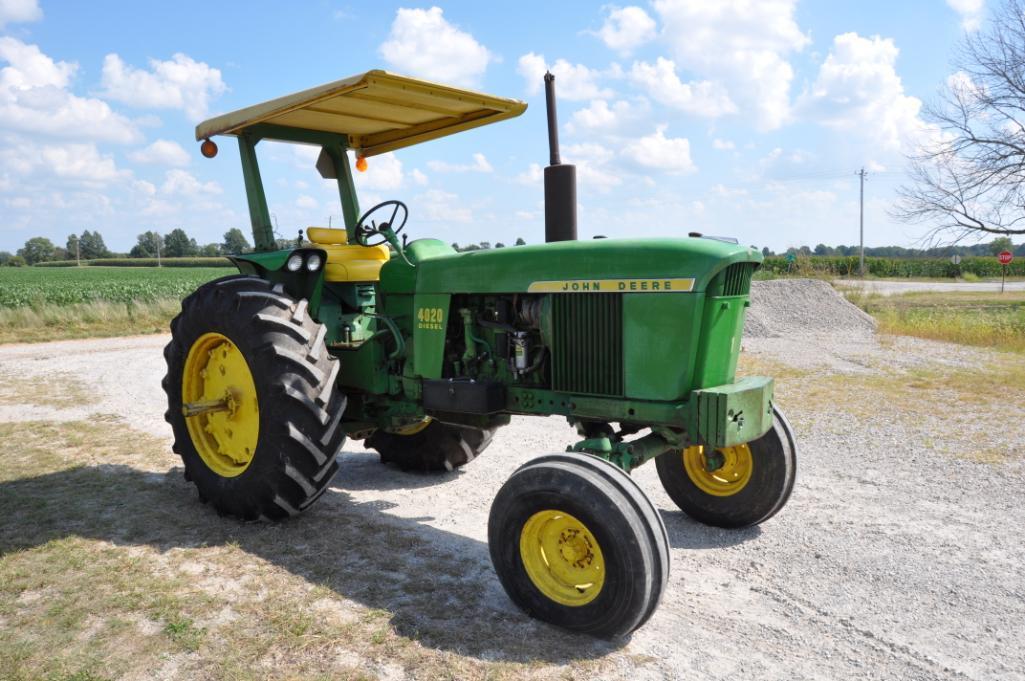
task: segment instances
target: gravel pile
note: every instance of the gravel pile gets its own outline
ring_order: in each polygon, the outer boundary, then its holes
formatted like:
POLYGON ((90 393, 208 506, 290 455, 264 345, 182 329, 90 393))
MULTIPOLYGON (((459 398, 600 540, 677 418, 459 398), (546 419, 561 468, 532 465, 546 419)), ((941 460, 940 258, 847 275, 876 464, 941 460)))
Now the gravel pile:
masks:
POLYGON ((796 336, 819 335, 827 333, 832 336, 845 335, 869 335, 874 332, 876 324, 873 318, 848 301, 829 284, 820 280, 800 279, 753 281, 751 292, 751 306, 748 310, 744 330, 745 338, 786 338, 796 336))

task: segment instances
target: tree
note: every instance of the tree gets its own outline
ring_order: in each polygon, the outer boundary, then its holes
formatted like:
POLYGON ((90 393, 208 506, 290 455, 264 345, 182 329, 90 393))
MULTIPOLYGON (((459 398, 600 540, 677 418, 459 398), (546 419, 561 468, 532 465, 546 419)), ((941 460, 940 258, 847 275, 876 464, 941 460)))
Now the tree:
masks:
POLYGON ((198 254, 204 257, 215 257, 221 255, 222 245, 215 243, 211 243, 200 247, 198 254))
POLYGON ((156 231, 147 231, 137 236, 137 243, 130 251, 129 256, 133 258, 155 258, 158 254, 158 246, 163 242, 161 237, 156 231))
POLYGON ((66 252, 67 254, 66 259, 77 259, 79 251, 79 238, 75 233, 68 236, 66 243, 66 252))
POLYGON ((1014 252, 1013 251, 1014 246, 1012 240, 1008 237, 998 237, 989 244, 990 255, 996 255, 1005 250, 1014 252))
POLYGON ((5 251, 0 251, 0 266, 7 266, 12 258, 15 257, 12 253, 5 251))
POLYGON ((195 240, 188 237, 182 228, 176 228, 163 237, 164 246, 162 253, 165 257, 189 257, 198 255, 199 248, 195 240))
POLYGON ((814 249, 814 254, 818 256, 824 256, 833 254, 834 250, 824 244, 820 243, 814 249))
POLYGON ((55 259, 56 248, 50 240, 44 237, 35 237, 28 240, 25 244, 23 248, 19 250, 17 254, 24 258, 25 262, 30 265, 34 265, 40 262, 51 261, 55 259))
POLYGON ((931 224, 926 238, 933 241, 950 236, 952 243, 971 236, 1025 234, 1025 62, 1025 0, 1008 0, 995 12, 987 28, 964 37, 955 75, 949 79, 938 102, 925 110, 926 120, 938 127, 911 157, 910 183, 897 190, 900 198, 893 210, 894 216, 905 221, 931 224))
POLYGON ((514 245, 517 246, 526 245, 526 244, 525 240, 520 237, 517 237, 517 238, 514 245))
POLYGON ((224 240, 221 246, 222 252, 226 254, 241 254, 250 250, 250 245, 242 231, 237 228, 232 228, 223 235, 224 240))
POLYGON ((86 229, 79 238, 79 243, 82 259, 93 259, 109 257, 111 252, 107 248, 101 235, 98 231, 93 233, 86 229))
POLYGON ((7 266, 16 267, 23 267, 27 265, 26 259, 20 255, 15 255, 7 262, 7 266))
POLYGON ((762 255, 765 257, 773 256, 774 252, 770 249, 767 247, 763 247, 762 250, 762 255))
POLYGON ((505 248, 505 244, 501 242, 496 242, 494 246, 495 249, 501 248, 505 248))

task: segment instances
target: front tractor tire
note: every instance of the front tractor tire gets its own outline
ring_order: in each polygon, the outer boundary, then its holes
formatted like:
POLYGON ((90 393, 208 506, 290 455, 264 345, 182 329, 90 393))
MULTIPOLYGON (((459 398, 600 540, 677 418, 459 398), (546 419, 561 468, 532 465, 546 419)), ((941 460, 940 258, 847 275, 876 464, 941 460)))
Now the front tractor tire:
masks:
POLYGON ((195 483, 201 500, 212 504, 218 513, 246 520, 286 518, 308 508, 324 491, 337 470, 336 455, 346 439, 340 421, 346 405, 345 396, 334 387, 340 364, 324 346, 325 327, 310 317, 305 299, 295 300, 280 287, 257 277, 231 276, 205 284, 183 301, 181 313, 171 322, 172 339, 164 351, 168 372, 162 383, 168 399, 167 419, 176 438, 172 449, 183 458, 186 479, 195 483))
POLYGON ((491 506, 488 529, 489 550, 497 574, 510 599, 530 616, 566 629, 603 638, 619 638, 642 626, 656 609, 666 584, 669 570, 668 537, 660 516, 645 494, 623 470, 599 458, 584 454, 555 454, 534 459, 517 470, 502 487, 491 506))
POLYGON ((452 471, 467 464, 481 454, 491 442, 496 428, 483 429, 447 424, 431 419, 427 419, 422 423, 397 431, 376 430, 366 439, 366 446, 378 451, 382 463, 392 463, 404 471, 433 472, 452 471))
POLYGON ((693 519, 704 524, 725 528, 743 528, 764 522, 781 510, 788 500, 795 482, 797 448, 791 427, 781 412, 774 408, 773 426, 765 435, 749 443, 717 450, 710 457, 701 445, 663 454, 656 459, 656 468, 664 489, 680 509, 693 519))

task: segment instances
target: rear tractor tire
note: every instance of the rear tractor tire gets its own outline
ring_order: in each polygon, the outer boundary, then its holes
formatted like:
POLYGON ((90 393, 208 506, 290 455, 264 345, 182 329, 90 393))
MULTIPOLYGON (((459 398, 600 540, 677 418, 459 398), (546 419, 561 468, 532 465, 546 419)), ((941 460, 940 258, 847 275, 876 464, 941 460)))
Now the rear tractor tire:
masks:
POLYGON ((696 521, 708 525, 726 528, 743 528, 764 522, 781 510, 790 497, 796 477, 796 444, 791 427, 781 412, 774 408, 774 426, 761 438, 745 444, 715 451, 715 463, 720 464, 713 470, 708 470, 707 459, 703 446, 694 446, 679 452, 669 452, 656 458, 656 468, 664 489, 681 510, 696 521))
POLYGON ((404 471, 434 472, 455 470, 467 464, 481 454, 490 444, 497 428, 483 429, 446 424, 429 418, 418 424, 393 432, 376 430, 366 440, 366 446, 379 451, 381 463, 393 463, 404 471))
POLYGON ((174 451, 182 457, 186 479, 195 483, 202 501, 211 503, 218 512, 245 520, 286 518, 308 508, 325 490, 337 470, 336 455, 346 439, 340 424, 347 398, 334 387, 340 364, 324 345, 325 328, 309 316, 306 299, 294 300, 279 286, 257 277, 229 276, 206 284, 182 301, 182 311, 171 323, 172 339, 164 351, 168 372, 162 383, 169 402, 165 417, 174 430, 174 451))
POLYGON ((532 460, 517 470, 502 487, 491 506, 488 529, 489 550, 497 574, 510 599, 530 616, 567 629, 603 638, 623 637, 643 625, 656 609, 666 584, 669 570, 668 538, 660 515, 637 484, 619 468, 599 458, 584 454, 554 454, 532 460))

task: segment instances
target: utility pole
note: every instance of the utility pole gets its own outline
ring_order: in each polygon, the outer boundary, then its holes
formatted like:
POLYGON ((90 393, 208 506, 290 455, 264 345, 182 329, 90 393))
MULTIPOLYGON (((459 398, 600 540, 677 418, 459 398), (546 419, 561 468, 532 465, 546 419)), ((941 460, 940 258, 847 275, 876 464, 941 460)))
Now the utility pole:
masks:
POLYGON ((860 179, 860 209, 859 222, 860 244, 860 273, 861 279, 865 277, 864 235, 864 187, 866 172, 863 166, 857 173, 860 179))
POLYGON ((80 256, 80 238, 76 238, 75 242, 76 248, 76 263, 78 267, 81 267, 80 256))
POLYGON ((157 234, 156 244, 157 258, 157 263, 158 268, 161 267, 161 256, 160 252, 161 238, 158 232, 157 234))

